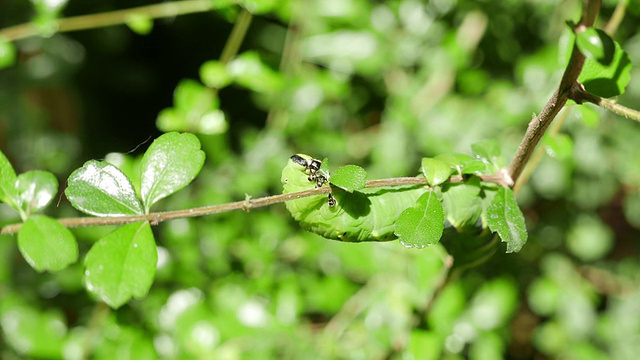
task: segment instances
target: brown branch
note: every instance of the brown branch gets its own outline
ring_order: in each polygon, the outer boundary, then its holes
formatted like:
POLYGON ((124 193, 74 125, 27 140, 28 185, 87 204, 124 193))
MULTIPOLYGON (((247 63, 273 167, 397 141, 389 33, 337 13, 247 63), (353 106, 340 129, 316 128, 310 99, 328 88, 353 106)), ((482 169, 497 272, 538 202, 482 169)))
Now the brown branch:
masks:
MULTIPOLYGON (((330 193, 332 189, 326 185, 322 187, 298 192, 275 195, 254 199, 250 199, 229 203, 179 210, 151 213, 143 215, 133 215, 109 217, 82 217, 57 219, 63 226, 71 228, 76 227, 113 225, 122 225, 136 222, 149 221, 153 226, 165 221, 182 218, 196 217, 237 210, 243 210, 247 212, 253 209, 300 198, 330 193)), ((369 188, 393 186, 428 184, 423 177, 403 177, 399 178, 368 180, 365 187, 369 188)), ((499 175, 479 175, 482 181, 495 183, 508 187, 508 181, 499 175)), ((20 230, 22 222, 1 227, 0 235, 13 234, 20 230)), ((464 180, 461 176, 453 176, 448 181, 453 182, 460 182, 464 180)))
POLYGON ((580 104, 584 102, 588 102, 604 108, 626 118, 640 122, 640 111, 628 108, 613 101, 587 92, 581 84, 575 83, 569 94, 569 98, 580 104))
MULTIPOLYGON (((514 181, 517 181, 538 143, 553 120, 564 106, 569 98, 569 94, 575 84, 584 64, 585 58, 580 52, 574 42, 570 59, 565 69, 561 82, 538 116, 530 122, 524 137, 509 167, 509 173, 514 181)), ((593 25, 601 4, 601 0, 585 0, 582 18, 578 24, 574 27, 574 32, 578 33, 593 25)))

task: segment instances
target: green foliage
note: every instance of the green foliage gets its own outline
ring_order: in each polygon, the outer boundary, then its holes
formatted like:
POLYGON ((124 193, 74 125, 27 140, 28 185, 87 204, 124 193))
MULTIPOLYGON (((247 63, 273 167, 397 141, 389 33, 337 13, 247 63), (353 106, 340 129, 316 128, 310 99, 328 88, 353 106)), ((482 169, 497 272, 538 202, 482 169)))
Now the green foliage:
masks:
POLYGON ((147 214, 152 206, 160 200, 186 187, 196 176, 200 171, 204 163, 205 155, 200 149, 200 142, 194 135, 190 134, 167 133, 153 142, 142 158, 141 167, 141 199, 147 214))
POLYGON ((207 85, 208 87, 220 89, 230 84, 233 80, 227 69, 226 65, 219 61, 211 60, 204 63, 200 68, 200 78, 203 84, 207 85))
POLYGON ((12 43, 1 38, 0 39, 0 69, 8 67, 13 65, 15 61, 16 57, 16 49, 12 43))
POLYGON ((140 35, 147 35, 152 31, 153 27, 153 19, 148 16, 142 14, 138 14, 134 13, 134 14, 129 15, 126 23, 129 28, 133 31, 140 35))
POLYGON ((103 161, 90 160, 71 174, 68 180, 68 186, 65 191, 66 196, 75 208, 85 213, 97 216, 114 216, 135 215, 144 214, 142 204, 136 194, 131 181, 116 167, 103 161))
POLYGON ((588 28, 584 31, 580 32, 576 35, 576 45, 587 58, 597 61, 606 66, 610 64, 614 56, 615 49, 614 42, 604 31, 593 28, 588 28))
POLYGON ((452 173, 453 173, 453 169, 449 165, 449 164, 441 160, 430 158, 423 158, 421 161, 421 167, 422 173, 426 180, 428 185, 432 186, 436 186, 441 184, 448 180, 452 173))
POLYGON ((15 187, 15 183, 17 178, 16 174, 11 164, 6 157, 1 151, 0 153, 0 200, 4 202, 13 207, 18 206, 16 196, 17 196, 15 187))
POLYGON ((436 244, 441 238, 444 226, 444 213, 442 205, 434 192, 428 191, 419 198, 415 206, 407 209, 403 211, 398 219, 395 232, 403 246, 410 248, 423 248, 427 246, 436 244))
POLYGON ((227 129, 228 125, 224 114, 219 108, 219 101, 215 93, 204 86, 192 80, 182 80, 175 89, 174 96, 174 107, 165 109, 158 114, 157 121, 158 128, 165 132, 176 131, 191 131, 210 135, 215 134, 224 133, 227 129))
POLYGON ((34 216, 25 221, 18 235, 18 244, 20 251, 27 262, 36 270, 40 272, 45 271, 60 271, 78 260, 78 247, 75 239, 72 233, 65 227, 55 220, 45 216, 34 216))
MULTIPOLYGON (((392 359, 593 358, 634 359, 640 351, 640 301, 637 239, 640 234, 640 133, 638 124, 593 106, 573 103, 563 108, 546 133, 520 179, 530 178, 516 194, 490 181, 504 174, 533 115, 538 115, 560 81, 568 54, 575 45, 587 59, 579 80, 588 91, 638 110, 638 77, 637 0, 615 10, 619 1, 604 1, 596 24, 610 31, 609 14, 625 15, 614 34, 590 27, 571 37, 564 21, 575 23, 582 12, 578 2, 326 1, 208 1, 145 2, 137 9, 123 9, 119 4, 7 0, 0 9, 0 75, 0 222, 18 236, 0 235, 0 358, 263 359, 392 359), (342 225, 331 211, 367 212, 383 216, 346 219, 347 231, 360 234, 366 225, 400 241, 350 244, 327 240, 293 219, 281 203, 255 209, 249 201, 281 193, 281 171, 290 155, 299 152, 317 154, 324 161, 317 173, 330 181, 337 204, 330 208, 327 194, 304 198, 323 208, 304 208, 334 230, 342 225), (401 188, 384 202, 363 206, 376 189, 363 188, 364 180, 417 176, 429 186, 401 188), (233 203, 247 210, 159 222, 162 212, 233 203), (148 220, 119 226, 65 227, 78 210, 94 216, 82 221, 120 221, 119 216, 148 216, 148 220), (79 26, 101 25, 105 9, 124 10, 120 25, 69 32, 75 25, 64 18, 77 15, 95 16, 79 26), (157 138, 144 154, 136 145, 150 136, 157 138), (251 26, 245 30, 235 24, 249 16, 251 26), (168 134, 153 136, 154 126, 168 134)), ((305 187, 318 185, 303 175, 305 187)))
POLYGON ((117 308, 129 301, 132 297, 141 298, 146 295, 153 282, 156 269, 157 253, 155 242, 150 226, 147 222, 125 225, 104 237, 92 246, 91 250, 86 254, 85 263, 85 281, 87 290, 112 307, 117 308))
POLYGON ((44 311, 27 305, 15 296, 8 296, 3 298, 0 304, 0 309, 2 316, 0 323, 2 327, 4 338, 8 345, 13 349, 21 356, 29 358, 62 358, 62 350, 67 330, 64 317, 59 311, 44 311))
POLYGON ((524 217, 517 204, 514 194, 510 189, 502 187, 498 190, 487 210, 487 220, 489 228, 493 231, 498 233, 503 241, 507 243, 507 252, 518 252, 523 247, 527 240, 527 231, 524 217))
POLYGON ((17 202, 20 209, 27 217, 33 212, 39 211, 46 207, 57 193, 58 185, 57 180, 53 174, 45 171, 34 170, 21 174, 16 178, 15 187, 17 194, 17 202))
MULTIPOLYGON (((331 184, 349 192, 354 192, 352 191, 363 189, 366 183, 366 171, 360 167, 355 165, 347 165, 337 169, 330 177, 331 184)), ((327 163, 323 160, 323 164, 327 163)))
POLYGON ((623 50, 619 44, 608 37, 604 32, 600 31, 590 36, 591 31, 578 34, 578 40, 587 37, 582 43, 591 44, 594 39, 605 39, 594 46, 595 49, 584 50, 585 46, 580 49, 588 55, 581 73, 578 80, 582 83, 587 91, 606 98, 623 94, 630 80, 631 74, 631 62, 627 53, 623 50), (603 48, 600 51, 596 50, 598 48, 603 48))

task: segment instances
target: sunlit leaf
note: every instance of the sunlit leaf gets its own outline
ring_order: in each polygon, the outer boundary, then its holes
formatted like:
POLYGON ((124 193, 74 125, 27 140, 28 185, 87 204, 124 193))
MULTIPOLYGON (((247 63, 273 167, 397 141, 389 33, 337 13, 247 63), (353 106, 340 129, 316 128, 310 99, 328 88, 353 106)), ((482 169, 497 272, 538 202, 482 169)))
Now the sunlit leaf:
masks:
POLYGON ((72 233, 65 227, 55 220, 45 216, 31 216, 22 226, 18 234, 18 244, 20 251, 27 262, 36 270, 40 272, 45 271, 59 271, 78 260, 78 247, 75 239, 72 233))
POLYGON ((518 205, 512 190, 501 186, 487 210, 487 220, 490 230, 498 233, 501 238, 507 245, 507 253, 518 252, 527 241, 527 231, 524 217, 518 205))
POLYGON ((204 63, 200 68, 199 72, 201 81, 207 86, 213 88, 220 89, 228 85, 232 82, 232 78, 227 69, 226 65, 219 61, 211 60, 204 63))
POLYGON ((567 236, 566 246, 571 253, 583 261, 592 261, 601 259, 610 251, 614 244, 614 235, 610 228, 602 222, 599 218, 593 216, 581 215, 569 230, 567 236))
POLYGON ((205 156, 200 147, 200 142, 194 134, 185 133, 181 134, 173 132, 163 135, 154 141, 145 153, 141 165, 141 194, 146 213, 159 200, 180 190, 189 184, 200 171, 204 163, 205 156))
POLYGON ((529 305, 535 314, 543 316, 548 316, 557 310, 563 292, 561 287, 554 281, 546 277, 540 277, 530 284, 527 291, 529 305))
POLYGON ((423 248, 438 243, 442 235, 444 227, 444 210, 435 192, 429 190, 419 198, 415 206, 407 209, 402 212, 396 224, 395 234, 399 237, 399 240, 403 246, 413 248, 423 248))
POLYGON ((435 159, 442 161, 448 164, 456 173, 461 174, 473 174, 477 172, 484 172, 486 169, 486 164, 479 160, 475 159, 468 155, 467 154, 455 154, 444 154, 436 156, 435 159))
POLYGON ((40 309, 27 305, 26 300, 22 300, 25 302, 14 302, 11 304, 3 304, 0 321, 3 337, 3 350, 10 351, 5 346, 7 345, 19 353, 19 358, 27 359, 58 359, 63 358, 62 351, 65 337, 67 333, 66 321, 62 313, 40 309))
POLYGON ((153 19, 146 15, 139 13, 133 13, 128 15, 126 20, 126 24, 131 30, 140 35, 146 35, 150 33, 153 28, 153 19))
POLYGON ((364 188, 366 184, 366 178, 367 174, 365 170, 359 166, 353 165, 348 165, 337 168, 331 176, 331 184, 350 192, 364 188))
POLYGON ((12 66, 15 62, 17 54, 16 50, 14 46, 11 42, 4 40, 0 36, 0 69, 12 66))
POLYGON ((480 184, 478 179, 476 178, 464 183, 448 184, 443 189, 442 196, 442 200, 446 215, 446 219, 458 230, 462 230, 469 227, 475 227, 482 213, 482 202, 479 196, 480 192, 480 184))
POLYGON ((610 64, 613 58, 615 50, 614 42, 603 30, 592 28, 588 28, 583 31, 578 33, 576 36, 576 43, 579 49, 587 58, 592 59, 606 66, 610 64))
POLYGON ((280 73, 276 72, 262 62, 257 52, 249 51, 238 56, 228 64, 228 68, 229 72, 234 78, 237 83, 255 92, 271 94, 278 92, 282 89, 284 82, 280 73))
POLYGON ((18 175, 16 182, 16 189, 20 203, 20 207, 24 210, 27 215, 40 210, 47 206, 56 194, 58 189, 58 183, 56 177, 51 173, 44 171, 34 170, 18 175))
POLYGON ((65 193, 70 202, 76 209, 89 214, 99 216, 118 216, 144 214, 142 206, 136 195, 130 180, 116 167, 106 162, 92 160, 87 162, 80 168, 76 170, 70 175, 65 193))
POLYGON ((616 96, 624 93, 626 87, 630 80, 630 72, 632 65, 628 55, 620 46, 617 42, 614 42, 614 49, 613 58, 609 64, 605 65, 593 59, 587 58, 584 64, 583 69, 579 76, 578 81, 583 84, 586 90, 592 93, 605 98, 616 96))
POLYGON ((4 154, 0 150, 0 201, 7 203, 9 205, 18 206, 15 204, 16 198, 16 189, 15 191, 16 174, 11 164, 4 154))
POLYGON ((205 134, 217 134, 227 131, 228 125, 224 113, 219 108, 219 101, 217 95, 210 89, 192 80, 182 80, 175 89, 174 94, 174 107, 165 109, 160 112, 156 121, 158 127, 165 132, 176 131, 193 131, 205 134))
POLYGON ((555 135, 545 134, 543 137, 543 141, 546 146, 546 151, 548 155, 552 157, 556 157, 560 159, 566 159, 570 158, 573 154, 573 140, 566 134, 560 133, 555 135))
POLYGON ((436 359, 441 358, 441 352, 443 346, 440 335, 433 331, 428 331, 417 329, 413 329, 411 334, 407 348, 407 353, 411 354, 412 358, 417 359, 436 359))
POLYGON ((426 179, 427 183, 431 186, 436 186, 441 184, 448 180, 452 174, 453 170, 448 163, 437 159, 431 158, 423 158, 421 162, 421 170, 426 179))
POLYGON ((141 298, 146 295, 153 281, 155 274, 157 259, 157 251, 150 225, 146 222, 125 225, 96 242, 85 257, 85 281, 88 291, 96 295, 113 308, 119 307, 132 298, 141 298))
POLYGON ((263 14, 271 11, 278 6, 280 0, 243 0, 243 6, 247 8, 252 14, 263 14))
POLYGON ((504 166, 504 159, 503 159, 500 145, 498 141, 494 139, 490 139, 477 143, 471 145, 472 150, 476 158, 488 165, 490 165, 496 170, 504 166))

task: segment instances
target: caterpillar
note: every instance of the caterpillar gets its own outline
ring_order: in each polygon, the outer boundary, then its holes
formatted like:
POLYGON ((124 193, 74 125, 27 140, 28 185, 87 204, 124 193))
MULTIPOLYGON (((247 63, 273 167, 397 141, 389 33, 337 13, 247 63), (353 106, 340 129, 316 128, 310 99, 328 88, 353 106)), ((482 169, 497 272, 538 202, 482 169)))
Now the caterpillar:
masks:
MULTIPOLYGON (((398 238, 394 233, 396 221, 404 210, 415 205, 417 200, 427 189, 423 184, 397 187, 367 188, 357 191, 349 192, 333 186, 329 199, 324 195, 313 196, 292 200, 285 202, 285 206, 292 216, 303 228, 326 238, 348 242, 379 241, 389 241, 398 238)), ((292 155, 282 172, 281 180, 284 193, 289 193, 312 189, 323 186, 330 186, 330 178, 328 172, 321 170, 321 161, 304 154, 292 155)))

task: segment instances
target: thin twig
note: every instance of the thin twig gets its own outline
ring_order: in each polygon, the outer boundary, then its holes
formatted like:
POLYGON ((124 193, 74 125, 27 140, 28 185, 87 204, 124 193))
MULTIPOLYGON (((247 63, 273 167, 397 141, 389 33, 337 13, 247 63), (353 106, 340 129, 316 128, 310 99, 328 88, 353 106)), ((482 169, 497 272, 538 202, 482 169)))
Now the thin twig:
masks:
MULTIPOLYGON (((71 17, 57 19, 53 21, 58 32, 65 32, 98 28, 123 24, 130 20, 132 15, 143 15, 153 19, 158 18, 162 18, 173 17, 186 14, 210 11, 217 7, 215 1, 207 0, 188 0, 184 1, 175 1, 109 12, 71 17)), ((0 30, 0 38, 4 38, 9 41, 13 41, 26 38, 40 35, 41 33, 39 28, 31 23, 25 23, 0 30)))
POLYGON ((238 16, 231 33, 227 41, 220 57, 220 62, 226 64, 235 57, 244 39, 252 20, 252 14, 247 9, 243 8, 238 16))
MULTIPOLYGON (((574 44, 571 56, 560 83, 558 87, 538 116, 530 122, 524 137, 509 167, 509 172, 513 180, 517 181, 538 143, 553 120, 564 106, 569 98, 569 93, 576 82, 584 64, 585 58, 574 44)), ((601 3, 601 0, 585 0, 582 18, 578 24, 574 27, 574 32, 578 33, 593 25, 601 3)))
MULTIPOLYGON (((151 213, 143 215, 133 215, 110 217, 82 217, 57 219, 63 226, 71 228, 76 227, 115 225, 122 225, 136 222, 149 221, 153 226, 165 221, 182 218, 196 217, 237 210, 249 211, 253 209, 300 198, 330 193, 332 189, 326 185, 322 187, 298 192, 275 195, 265 197, 209 206, 179 210, 151 213)), ((403 177, 399 178, 368 180, 365 187, 369 188, 394 186, 427 184, 423 177, 403 177)), ((23 223, 18 223, 1 227, 0 235, 18 233, 23 223)), ((480 175, 479 178, 483 181, 497 183, 507 187, 502 177, 498 175, 480 175)), ((448 181, 453 182, 460 182, 464 179, 459 176, 453 176, 448 181)))
POLYGON ((607 34, 611 35, 615 34, 625 15, 627 7, 627 0, 619 0, 615 9, 611 17, 608 22, 604 28, 604 30, 607 34))
MULTIPOLYGON (((537 166, 542 159, 544 155, 545 151, 545 146, 536 148, 530 160, 526 165, 520 177, 513 187, 514 194, 518 194, 522 187, 526 184, 533 173, 533 171, 537 166)), ((566 119, 568 114, 567 109, 564 109, 559 116, 557 120, 553 123, 548 132, 549 135, 554 135, 558 134, 562 125, 566 119)))
POLYGON ((568 96, 578 104, 585 102, 588 102, 604 108, 626 118, 640 122, 640 111, 628 108, 613 101, 587 92, 582 85, 576 83, 572 88, 568 96))

